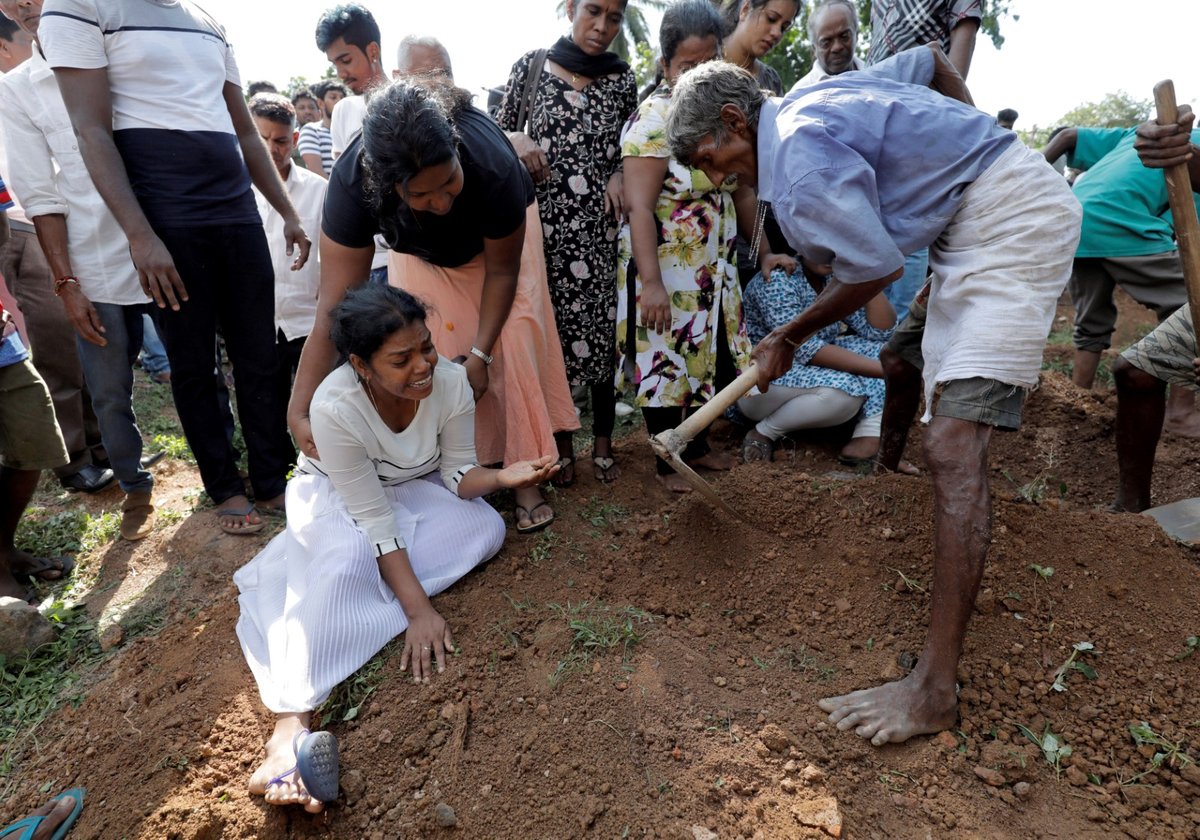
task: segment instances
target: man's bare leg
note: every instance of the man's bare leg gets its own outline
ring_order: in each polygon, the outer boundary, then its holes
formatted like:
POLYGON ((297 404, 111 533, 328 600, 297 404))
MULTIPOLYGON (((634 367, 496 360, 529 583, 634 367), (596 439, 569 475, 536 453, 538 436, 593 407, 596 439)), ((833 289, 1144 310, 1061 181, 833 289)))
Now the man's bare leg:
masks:
POLYGON ((1175 435, 1193 438, 1200 438, 1200 414, 1196 411, 1194 391, 1177 385, 1172 385, 1168 391, 1163 431, 1175 435))
POLYGON ((1073 383, 1081 388, 1090 390, 1093 386, 1096 374, 1101 358, 1101 353, 1097 351, 1082 350, 1077 348, 1075 352, 1071 378, 1073 383))
POLYGON ((7 467, 0 467, 0 596, 14 597, 24 600, 26 594, 25 589, 12 576, 13 567, 21 571, 20 561, 29 557, 15 547, 15 536, 18 524, 36 489, 40 474, 39 470, 18 470, 7 467))
POLYGON ((878 459, 880 466, 889 471, 898 471, 910 430, 920 404, 922 379, 920 369, 885 347, 880 354, 880 361, 883 369, 886 386, 878 459))
POLYGON ((1113 368, 1118 398, 1116 421, 1116 443, 1119 481, 1117 495, 1112 507, 1119 511, 1140 512, 1151 506, 1151 485, 1154 459, 1164 420, 1166 384, 1161 380, 1134 366, 1123 358, 1118 358, 1113 368))
POLYGON ((987 458, 991 427, 953 418, 935 417, 925 437, 925 454, 932 476, 934 492, 935 557, 930 626, 926 643, 914 670, 902 680, 820 701, 819 705, 841 731, 850 729, 876 746, 904 741, 913 736, 938 732, 953 726, 957 718, 956 673, 964 636, 978 591, 991 535, 991 509, 987 473, 987 458))

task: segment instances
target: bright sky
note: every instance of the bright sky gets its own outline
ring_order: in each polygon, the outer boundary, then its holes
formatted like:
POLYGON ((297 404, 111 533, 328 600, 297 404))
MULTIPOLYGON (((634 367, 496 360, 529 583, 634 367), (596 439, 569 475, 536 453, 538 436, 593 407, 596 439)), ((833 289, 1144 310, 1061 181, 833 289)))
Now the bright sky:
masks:
MULTIPOLYGON (((1179 102, 1200 100, 1200 11, 1191 0, 1052 0, 1015 0, 1010 4, 1021 20, 1006 19, 1001 26, 1007 42, 998 52, 981 36, 968 82, 979 107, 991 113, 1008 106, 1021 112, 1018 128, 1049 125, 1070 109, 1123 88, 1137 98, 1150 98, 1155 81, 1173 77, 1179 102)), ((363 0, 376 16, 382 29, 385 63, 390 72, 400 38, 409 33, 430 34, 442 39, 450 51, 458 83, 476 93, 486 86, 503 84, 514 61, 527 50, 549 44, 567 29, 566 20, 555 17, 556 0, 457 0, 436 2, 363 0)), ((291 76, 320 77, 328 65, 315 47, 313 33, 317 19, 333 0, 293 0, 284 4, 242 0, 199 0, 200 4, 224 24, 235 47, 245 80, 267 78, 282 86, 291 76)))

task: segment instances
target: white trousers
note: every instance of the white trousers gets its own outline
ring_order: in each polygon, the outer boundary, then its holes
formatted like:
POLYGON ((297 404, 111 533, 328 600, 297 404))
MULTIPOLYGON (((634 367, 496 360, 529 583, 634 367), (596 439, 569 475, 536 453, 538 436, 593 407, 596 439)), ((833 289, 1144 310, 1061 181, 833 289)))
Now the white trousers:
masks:
MULTIPOLYGON (((373 544, 352 519, 329 479, 305 474, 289 481, 286 494, 287 529, 275 537, 256 557, 234 575, 241 611, 236 631, 265 706, 275 713, 310 711, 321 704, 335 686, 357 670, 408 626, 408 619, 379 570, 373 544)), ((399 521, 412 529, 406 538, 409 561, 425 592, 431 596, 448 588, 474 567, 499 551, 506 531, 501 516, 482 499, 463 501, 444 487, 436 474, 384 489, 399 521)))
MULTIPOLYGON (((749 419, 757 421, 756 431, 774 441, 791 432, 811 428, 824 428, 839 425, 853 419, 859 412, 867 398, 860 396, 853 396, 839 389, 830 387, 800 388, 772 385, 765 395, 757 393, 739 400, 738 409, 749 419)), ((878 437, 880 429, 881 414, 859 420, 852 437, 878 437)))

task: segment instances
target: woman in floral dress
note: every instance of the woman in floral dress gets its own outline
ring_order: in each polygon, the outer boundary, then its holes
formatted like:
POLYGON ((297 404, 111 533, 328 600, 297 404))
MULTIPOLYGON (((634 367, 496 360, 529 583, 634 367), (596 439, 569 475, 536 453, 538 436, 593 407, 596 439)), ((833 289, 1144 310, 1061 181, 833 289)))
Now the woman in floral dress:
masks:
MULTIPOLYGON (((593 468, 596 479, 609 482, 620 474, 612 456, 612 434, 615 422, 614 349, 616 237, 623 210, 621 161, 618 144, 621 127, 637 105, 635 79, 627 63, 606 50, 622 26, 626 0, 568 0, 566 8, 573 29, 549 50, 535 90, 527 125, 518 125, 520 105, 536 50, 521 57, 514 66, 496 118, 534 178, 543 230, 549 286, 570 385, 590 387, 593 412, 593 468)), ((556 433, 561 470, 554 483, 568 487, 575 479, 573 432, 556 433)))
MULTIPOLYGON (((672 86, 682 73, 719 55, 722 20, 709 0, 684 0, 667 8, 660 35, 664 82, 639 107, 621 133, 628 221, 621 231, 618 274, 617 343, 623 357, 618 379, 636 390, 636 404, 641 407, 650 435, 677 426, 686 412, 706 402, 716 390, 719 379, 729 377, 748 364, 751 347, 742 322, 740 287, 731 252, 737 221, 732 185, 713 185, 700 170, 692 170, 670 157, 664 133, 672 86)), ((683 458, 694 465, 716 469, 731 469, 734 457, 709 451, 702 434, 685 451, 683 458)), ((675 492, 687 492, 690 487, 661 460, 657 463, 659 481, 675 492)))

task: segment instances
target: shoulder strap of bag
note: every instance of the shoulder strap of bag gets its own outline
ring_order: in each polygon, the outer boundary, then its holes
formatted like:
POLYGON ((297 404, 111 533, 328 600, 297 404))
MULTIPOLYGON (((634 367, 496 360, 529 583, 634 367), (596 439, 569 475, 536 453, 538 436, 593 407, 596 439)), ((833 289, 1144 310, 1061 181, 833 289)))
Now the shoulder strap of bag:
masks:
POLYGON ((516 131, 528 132, 528 124, 531 120, 534 100, 536 92, 546 61, 548 50, 543 48, 535 51, 531 59, 519 107, 516 127, 516 131))

